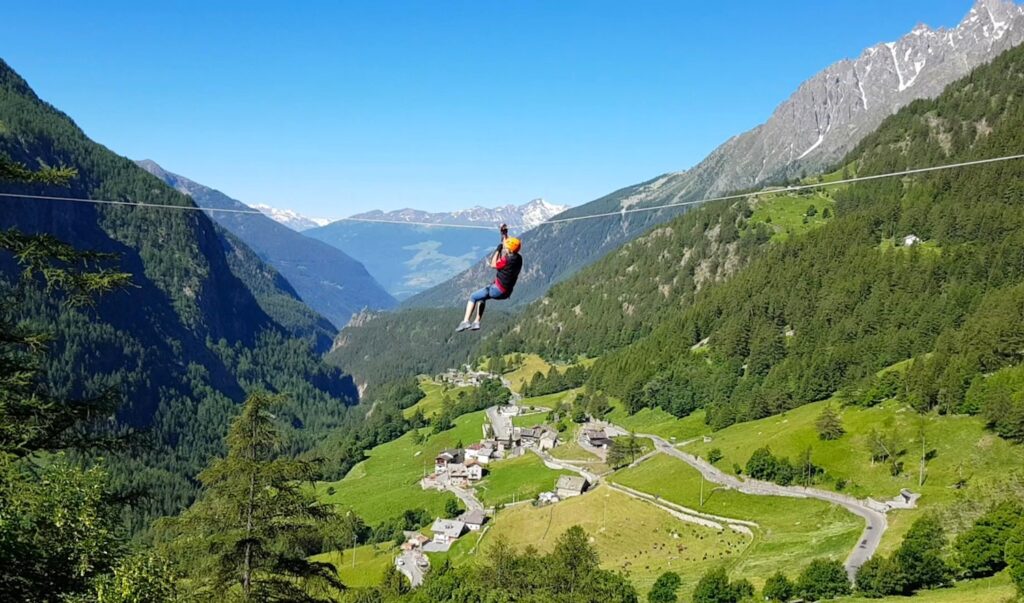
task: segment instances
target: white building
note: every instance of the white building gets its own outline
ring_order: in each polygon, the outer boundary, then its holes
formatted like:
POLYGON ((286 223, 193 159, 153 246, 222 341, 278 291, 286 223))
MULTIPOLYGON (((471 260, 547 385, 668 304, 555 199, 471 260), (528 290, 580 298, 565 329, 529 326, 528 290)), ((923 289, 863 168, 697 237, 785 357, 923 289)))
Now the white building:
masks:
POLYGON ((458 519, 465 523, 467 529, 471 531, 479 531, 482 527, 486 520, 486 516, 483 511, 477 509, 463 513, 458 519))
POLYGON ((914 234, 909 234, 902 238, 902 243, 904 247, 911 247, 919 244, 923 241, 919 237, 914 234))
POLYGON ((433 535, 433 541, 442 544, 450 544, 454 542, 463 534, 466 529, 466 524, 459 520, 437 518, 431 528, 433 535))

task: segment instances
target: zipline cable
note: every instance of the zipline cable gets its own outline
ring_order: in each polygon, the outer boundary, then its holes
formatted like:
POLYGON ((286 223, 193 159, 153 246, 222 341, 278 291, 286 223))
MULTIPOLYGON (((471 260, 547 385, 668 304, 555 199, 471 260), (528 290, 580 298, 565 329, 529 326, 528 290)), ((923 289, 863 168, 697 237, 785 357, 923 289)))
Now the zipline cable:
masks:
MULTIPOLYGON (((1006 156, 919 168, 915 168, 889 173, 849 178, 828 182, 774 188, 689 201, 664 204, 655 206, 635 208, 624 208, 617 211, 545 220, 538 225, 566 223, 583 220, 623 216, 629 214, 736 199, 830 187, 859 182, 988 164, 993 163, 1024 159, 1024 153, 1006 156)), ((260 215, 270 217, 262 211, 251 209, 206 208, 195 206, 138 203, 126 201, 9 193, 0 193, 0 197, 36 200, 41 201, 59 201, 143 208, 164 209, 260 215)), ((335 221, 345 221, 453 228, 492 230, 494 226, 391 220, 369 218, 347 217, 335 221)))
POLYGON ((548 220, 541 224, 552 224, 604 217, 620 216, 631 213, 654 211, 662 209, 757 196, 777 194, 811 189, 815 189, 852 183, 943 170, 1014 160, 1024 159, 1024 154, 1014 155, 943 165, 912 169, 882 174, 850 178, 834 181, 795 186, 782 187, 701 199, 700 200, 672 203, 656 206, 628 209, 624 208, 618 211, 548 220))
MULTIPOLYGON (((103 205, 126 206, 151 209, 173 209, 180 210, 259 215, 273 219, 262 211, 251 209, 207 208, 196 206, 137 203, 129 201, 122 201, 54 196, 7 193, 0 193, 0 197, 6 197, 47 201, 59 201, 96 204, 103 205)), ((345 217, 336 219, 331 221, 350 221, 374 223, 400 224, 424 226, 440 226, 456 228, 467 228, 493 230, 492 226, 456 224, 444 224, 424 222, 372 219, 374 218, 345 217)))

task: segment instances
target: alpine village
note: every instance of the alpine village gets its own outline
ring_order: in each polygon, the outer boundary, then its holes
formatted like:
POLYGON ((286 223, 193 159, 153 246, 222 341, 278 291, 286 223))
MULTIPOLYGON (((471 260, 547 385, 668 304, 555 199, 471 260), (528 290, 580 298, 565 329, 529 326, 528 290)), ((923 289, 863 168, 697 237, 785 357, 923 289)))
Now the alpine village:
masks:
MULTIPOLYGON (((94 139, 3 59, 0 68, 0 602, 21 602, 660 603, 812 602, 1007 603, 1024 598, 1024 157, 1024 6, 1012 0, 978 0, 952 28, 921 26, 848 57, 830 56, 752 129, 738 132, 686 170, 665 173, 568 208, 545 201, 449 213, 375 211, 350 220, 322 221, 251 205, 94 139)), ((91 63, 68 56, 80 79, 91 63)))

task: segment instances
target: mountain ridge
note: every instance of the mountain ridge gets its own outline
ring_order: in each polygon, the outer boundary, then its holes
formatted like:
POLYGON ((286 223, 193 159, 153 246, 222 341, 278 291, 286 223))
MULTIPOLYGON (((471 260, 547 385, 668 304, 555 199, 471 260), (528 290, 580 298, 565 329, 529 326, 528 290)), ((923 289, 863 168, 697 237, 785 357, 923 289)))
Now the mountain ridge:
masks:
MULTIPOLYGON (((808 78, 759 126, 730 138, 688 170, 663 174, 566 211, 564 217, 602 213, 685 202, 781 181, 831 166, 890 115, 915 100, 937 96, 946 85, 1024 40, 1024 7, 1011 0, 978 0, 956 28, 934 30, 920 25, 896 41, 877 44, 864 50, 858 59, 842 59, 808 78)), ((526 263, 513 303, 527 303, 542 296, 548 288, 627 241, 689 209, 680 207, 566 224, 544 224, 524 236, 523 252, 526 263)), ((402 302, 404 307, 446 306, 460 301, 489 277, 482 261, 449 281, 402 302)))
MULTIPOLYGON (((361 263, 334 247, 296 232, 263 215, 221 212, 209 212, 213 220, 243 241, 284 277, 302 301, 331 321, 336 328, 341 328, 355 315, 365 309, 377 310, 393 308, 397 303, 369 273, 361 263)), ((190 196, 199 207, 247 211, 251 207, 216 190, 165 169, 152 160, 139 160, 137 164, 176 190, 190 196)))

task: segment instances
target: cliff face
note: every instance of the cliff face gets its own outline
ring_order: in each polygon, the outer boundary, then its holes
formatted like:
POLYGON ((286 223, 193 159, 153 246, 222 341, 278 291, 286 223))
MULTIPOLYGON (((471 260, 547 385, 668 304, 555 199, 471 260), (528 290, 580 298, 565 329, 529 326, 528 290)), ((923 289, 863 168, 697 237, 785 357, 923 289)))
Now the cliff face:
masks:
POLYGON ((979 0, 956 28, 934 30, 922 24, 898 41, 878 44, 867 49, 856 59, 839 61, 803 83, 792 96, 780 105, 766 123, 727 141, 693 169, 671 177, 679 196, 713 195, 758 185, 768 180, 799 175, 802 170, 811 173, 840 159, 887 117, 914 100, 935 97, 950 83, 1024 40, 1024 8, 1011 0, 979 0))

